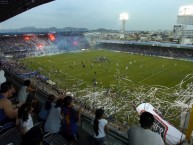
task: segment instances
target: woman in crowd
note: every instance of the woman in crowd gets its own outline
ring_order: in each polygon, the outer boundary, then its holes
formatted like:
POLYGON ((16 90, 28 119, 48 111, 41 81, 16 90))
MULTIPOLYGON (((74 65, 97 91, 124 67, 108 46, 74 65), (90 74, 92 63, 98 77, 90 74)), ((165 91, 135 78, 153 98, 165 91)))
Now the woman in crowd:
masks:
POLYGON ((20 123, 20 127, 22 135, 25 135, 33 126, 33 122, 30 112, 31 114, 32 109, 31 104, 27 103, 23 103, 25 104, 22 104, 20 108, 19 107, 18 116, 20 123))
POLYGON ((73 107, 73 100, 71 96, 66 96, 64 99, 64 103, 62 109, 62 114, 64 119, 63 120, 63 125, 62 123, 63 130, 62 134, 64 138, 65 138, 70 142, 72 143, 70 144, 74 144, 77 141, 78 137, 78 129, 77 122, 78 122, 80 118, 80 114, 81 110, 79 109, 77 113, 73 107))
POLYGON ((44 130, 45 132, 54 133, 59 133, 61 129, 61 122, 62 118, 61 113, 61 107, 63 103, 63 100, 61 99, 59 99, 55 102, 57 103, 53 103, 52 101, 51 106, 51 108, 49 112, 44 126, 44 130))
POLYGON ((97 109, 95 112, 94 127, 93 125, 94 133, 93 135, 94 139, 95 145, 104 145, 105 137, 106 137, 106 133, 110 132, 109 131, 107 124, 108 122, 107 120, 103 118, 104 112, 104 110, 102 109, 97 109))
POLYGON ((49 94, 51 95, 48 95, 47 101, 46 101, 41 110, 39 113, 39 118, 41 122, 42 120, 43 124, 44 124, 47 118, 49 112, 51 108, 52 103, 56 100, 55 96, 53 94, 49 94))

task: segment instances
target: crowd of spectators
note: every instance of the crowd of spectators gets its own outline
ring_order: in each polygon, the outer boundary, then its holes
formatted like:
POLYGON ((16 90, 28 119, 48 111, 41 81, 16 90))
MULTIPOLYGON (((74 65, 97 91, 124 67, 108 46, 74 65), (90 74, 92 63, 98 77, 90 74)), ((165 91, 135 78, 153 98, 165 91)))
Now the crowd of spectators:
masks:
MULTIPOLYGON (((13 105, 9 100, 9 98, 15 90, 10 82, 4 82, 1 86, 1 92, 0 107, 3 113, 0 114, 1 116, 0 124, 4 128, 0 130, 0 136, 6 131, 15 126, 18 126, 19 130, 21 134, 21 145, 29 144, 36 145, 42 145, 43 141, 43 136, 48 133, 52 133, 61 135, 72 145, 76 144, 79 138, 77 122, 81 119, 81 109, 76 110, 73 105, 73 97, 68 95, 57 97, 51 94, 50 95, 55 97, 50 104, 51 105, 45 118, 45 122, 42 127, 38 126, 34 126, 32 116, 31 114, 33 110, 32 104, 25 102, 17 106, 19 110, 17 108, 13 109, 13 105), (3 107, 4 102, 8 102, 9 106, 3 107), (7 123, 11 124, 8 129, 7 123), (6 110, 10 110, 8 114, 6 110)), ((133 126, 129 128, 128 133, 128 140, 129 144, 136 145, 147 145, 151 144, 164 145, 164 141, 158 133, 151 131, 151 127, 153 126, 154 118, 152 114, 148 112, 143 112, 140 116, 140 126, 133 126)), ((89 145, 105 145, 106 137, 109 132, 108 121, 104 117, 104 110, 100 108, 95 110, 95 117, 91 124, 93 124, 93 134, 89 141, 89 145)))
POLYGON ((142 45, 126 44, 108 43, 102 43, 98 45, 98 48, 103 48, 110 50, 120 51, 127 52, 135 54, 139 54, 151 56, 169 57, 170 58, 184 59, 193 60, 193 49, 183 48, 174 48, 170 47, 154 46, 148 45, 150 46, 142 45))
POLYGON ((42 55, 55 54, 68 51, 74 51, 84 49, 88 49, 89 45, 82 33, 73 34, 69 33, 65 34, 55 33, 50 39, 49 34, 31 34, 23 35, 25 34, 14 35, 12 34, 4 36, 0 36, 0 49, 3 54, 7 55, 11 55, 15 58, 19 58, 37 55, 42 55))
MULTIPOLYGON (((74 108, 73 97, 69 95, 57 96, 51 94, 47 97, 52 96, 41 108, 38 113, 41 121, 43 121, 43 132, 48 133, 54 133, 59 134, 62 136, 72 144, 76 144, 79 138, 78 131, 77 123, 80 119, 80 115, 81 111, 74 108), (43 120, 40 114, 41 110, 45 110, 45 106, 47 105, 43 120)), ((15 91, 11 83, 7 82, 2 83, 1 87, 2 97, 0 100, 0 107, 5 113, 7 108, 11 112, 15 112, 15 116, 9 116, 9 114, 2 114, 7 118, 6 121, 0 121, 2 127, 3 125, 11 122, 11 126, 7 129, 14 127, 18 124, 20 133, 21 131, 22 140, 21 144, 25 144, 30 142, 29 135, 33 136, 34 132, 32 131, 38 131, 35 133, 40 135, 34 137, 38 138, 37 144, 33 145, 39 145, 43 140, 43 134, 40 129, 34 126, 32 116, 31 114, 33 110, 33 106, 32 101, 28 102, 26 98, 26 94, 28 96, 36 90, 29 85, 31 81, 26 80, 20 90, 25 87, 21 93, 24 92, 25 97, 23 101, 18 100, 18 105, 14 106, 9 100, 9 99, 15 91), (3 108, 1 101, 5 99, 7 100, 9 105, 5 108, 3 108), (8 90, 3 89, 5 84, 10 85, 10 87, 4 87, 8 90), (17 106, 20 110, 18 112, 17 106), (18 119, 20 121, 15 121, 18 119)), ((136 128, 130 127, 128 134, 129 143, 131 141, 133 142, 129 144, 139 144, 137 138, 144 138, 144 140, 141 144, 145 143, 150 145, 153 141, 160 145, 163 145, 163 141, 158 133, 152 133, 151 128, 154 120, 148 118, 154 118, 145 114, 145 117, 141 117, 140 120, 141 127, 136 128), (151 125, 146 126, 149 120, 151 125), (153 140, 151 140, 152 136, 155 136, 153 140), (132 131, 138 133, 129 133, 132 131), (143 119, 147 116, 147 120, 143 119)), ((104 110, 100 108, 95 110, 95 118, 91 124, 93 124, 93 136, 90 141, 90 145, 104 145, 106 138, 106 133, 108 133, 108 120, 103 117, 104 110)))

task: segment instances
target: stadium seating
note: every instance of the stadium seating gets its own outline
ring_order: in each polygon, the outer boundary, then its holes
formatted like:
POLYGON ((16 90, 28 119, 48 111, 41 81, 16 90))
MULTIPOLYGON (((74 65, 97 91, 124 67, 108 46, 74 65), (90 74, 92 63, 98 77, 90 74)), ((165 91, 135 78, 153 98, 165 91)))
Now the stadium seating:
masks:
POLYGON ((62 136, 58 134, 49 133, 45 135, 44 136, 43 140, 45 145, 70 145, 62 136))
POLYGON ((0 136, 0 145, 7 145, 12 143, 12 145, 20 145, 21 140, 21 136, 20 133, 16 127, 11 129, 10 129, 6 132, 0 136))

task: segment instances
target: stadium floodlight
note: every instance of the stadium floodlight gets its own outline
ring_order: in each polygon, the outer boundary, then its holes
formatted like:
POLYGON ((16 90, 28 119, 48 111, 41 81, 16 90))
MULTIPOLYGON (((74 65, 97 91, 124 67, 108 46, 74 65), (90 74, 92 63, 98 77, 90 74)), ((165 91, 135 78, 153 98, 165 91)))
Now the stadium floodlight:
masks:
POLYGON ((128 14, 126 13, 121 13, 120 16, 120 21, 127 21, 128 19, 128 14))
POLYGON ((128 14, 126 13, 121 13, 120 16, 120 20, 122 23, 122 30, 123 36, 124 38, 125 30, 125 24, 128 19, 128 14))

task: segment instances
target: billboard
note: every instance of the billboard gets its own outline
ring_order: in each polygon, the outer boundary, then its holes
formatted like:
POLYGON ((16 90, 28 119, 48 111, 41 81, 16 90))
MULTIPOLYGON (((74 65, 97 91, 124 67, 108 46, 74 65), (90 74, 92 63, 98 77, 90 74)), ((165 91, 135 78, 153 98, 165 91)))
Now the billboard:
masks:
POLYGON ((179 16, 186 16, 193 15, 193 5, 188 5, 186 6, 181 6, 179 10, 179 16))

